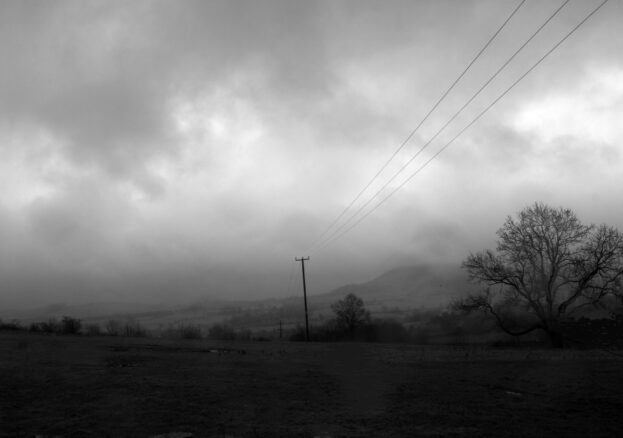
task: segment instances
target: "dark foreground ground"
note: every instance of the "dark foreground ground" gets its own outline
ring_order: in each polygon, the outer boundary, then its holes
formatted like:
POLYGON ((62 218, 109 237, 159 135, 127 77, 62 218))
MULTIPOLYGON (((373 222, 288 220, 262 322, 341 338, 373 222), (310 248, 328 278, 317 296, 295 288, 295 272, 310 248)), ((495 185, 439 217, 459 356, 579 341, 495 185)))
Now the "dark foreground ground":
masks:
POLYGON ((623 434, 623 358, 600 351, 503 350, 497 349, 358 344, 238 343, 191 342, 138 339, 47 336, 24 334, 0 334, 0 437, 158 437, 270 437, 485 436, 614 437, 623 434))

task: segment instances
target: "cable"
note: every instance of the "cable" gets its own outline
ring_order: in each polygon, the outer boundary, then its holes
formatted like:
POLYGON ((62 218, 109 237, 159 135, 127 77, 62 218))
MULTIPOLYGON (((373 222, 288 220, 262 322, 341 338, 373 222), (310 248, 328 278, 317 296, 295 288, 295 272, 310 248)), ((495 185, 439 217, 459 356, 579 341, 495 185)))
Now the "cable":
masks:
POLYGON ((352 207, 355 203, 366 191, 410 140, 451 91, 483 53, 502 30, 520 8, 524 4, 526 0, 522 0, 476 55, 458 77, 454 81, 450 86, 437 101, 415 128, 411 132, 380 169, 366 185, 344 209, 308 248, 305 252, 309 252, 315 246, 322 241, 325 236, 352 207))
POLYGON ((462 105, 446 123, 417 151, 380 189, 362 205, 323 242, 321 244, 328 242, 350 223, 354 219, 378 196, 428 147, 464 110, 510 63, 541 31, 571 0, 565 0, 543 23, 498 69, 470 98, 466 103, 462 105))
POLYGON ((556 44, 535 63, 503 92, 489 105, 482 111, 454 137, 442 147, 428 160, 378 203, 374 207, 348 228, 338 235, 333 240, 325 242, 323 246, 336 241, 360 223, 405 185, 446 149, 461 135, 474 124, 500 100, 541 63, 546 58, 553 52, 602 7, 610 0, 604 0, 581 21, 556 44))

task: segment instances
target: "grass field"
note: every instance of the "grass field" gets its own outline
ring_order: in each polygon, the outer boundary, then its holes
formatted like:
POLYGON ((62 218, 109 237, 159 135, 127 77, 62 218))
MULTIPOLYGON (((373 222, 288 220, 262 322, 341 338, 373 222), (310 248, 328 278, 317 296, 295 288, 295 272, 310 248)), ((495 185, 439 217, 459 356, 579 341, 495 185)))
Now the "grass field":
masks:
POLYGON ((623 358, 601 351, 500 349, 364 344, 244 343, 219 343, 211 341, 176 341, 103 337, 96 338, 7 333, 0 334, 0 437, 149 437, 159 435, 205 437, 372 437, 438 436, 459 437, 496 436, 607 437, 620 436, 623 429, 623 358))

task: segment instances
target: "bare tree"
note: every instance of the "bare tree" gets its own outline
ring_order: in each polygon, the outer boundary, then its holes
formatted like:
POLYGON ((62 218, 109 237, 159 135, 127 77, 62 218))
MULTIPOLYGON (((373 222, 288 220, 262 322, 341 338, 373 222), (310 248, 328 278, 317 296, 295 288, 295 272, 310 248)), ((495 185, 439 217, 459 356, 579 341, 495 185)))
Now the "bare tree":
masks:
POLYGON ((363 300, 350 292, 344 299, 342 299, 331 305, 331 307, 335 314, 337 326, 347 331, 353 339, 356 329, 370 321, 370 315, 369 310, 365 309, 363 300))
POLYGON ((497 233, 499 238, 496 253, 489 250, 469 255, 462 265, 468 272, 470 279, 486 286, 483 292, 470 295, 456 303, 456 307, 465 310, 483 310, 493 317, 501 329, 512 335, 519 335, 540 329, 547 333, 554 347, 563 347, 564 341, 561 324, 564 319, 583 307, 598 305, 607 294, 621 297, 621 281, 623 277, 623 236, 617 229, 604 225, 583 225, 570 209, 555 209, 540 203, 536 203, 519 213, 516 220, 509 216, 497 233))

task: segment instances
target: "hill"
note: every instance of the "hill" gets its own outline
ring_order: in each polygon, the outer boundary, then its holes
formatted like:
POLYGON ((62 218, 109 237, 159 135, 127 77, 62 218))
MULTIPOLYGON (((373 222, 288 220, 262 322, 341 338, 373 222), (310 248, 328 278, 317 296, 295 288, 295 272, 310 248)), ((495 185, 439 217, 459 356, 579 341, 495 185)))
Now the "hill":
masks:
POLYGON ((465 273, 457 266, 429 266, 421 265, 400 267, 388 271, 368 282, 343 286, 328 293, 326 297, 334 300, 349 293, 353 293, 362 298, 368 306, 372 306, 424 308, 433 308, 445 305, 453 298, 462 293, 470 287, 465 273))
MULTIPOLYGON (((251 327, 273 326, 281 321, 285 324, 299 324, 302 319, 302 295, 260 300, 219 300, 207 298, 201 301, 174 306, 152 305, 137 303, 97 303, 86 305, 61 304, 4 315, 8 321, 14 317, 24 322, 42 321, 67 315, 91 322, 103 324, 110 319, 135 321, 150 329, 179 324, 194 324, 206 327, 222 321, 228 321, 236 325, 251 327)), ((465 273, 455 266, 429 266, 421 265, 396 268, 366 282, 343 286, 326 293, 308 296, 309 311, 311 319, 318 322, 332 316, 330 305, 350 293, 360 296, 374 316, 400 318, 413 309, 432 309, 444 306, 469 287, 465 273)))

